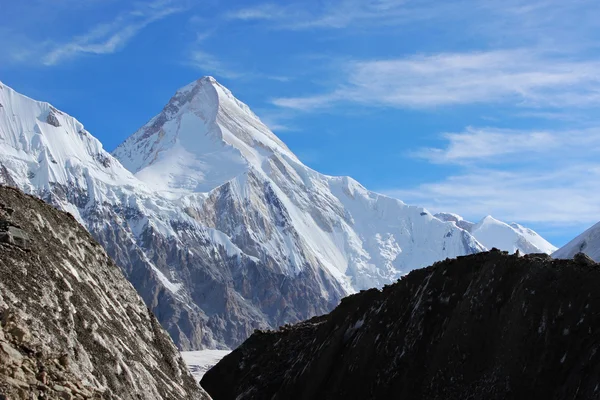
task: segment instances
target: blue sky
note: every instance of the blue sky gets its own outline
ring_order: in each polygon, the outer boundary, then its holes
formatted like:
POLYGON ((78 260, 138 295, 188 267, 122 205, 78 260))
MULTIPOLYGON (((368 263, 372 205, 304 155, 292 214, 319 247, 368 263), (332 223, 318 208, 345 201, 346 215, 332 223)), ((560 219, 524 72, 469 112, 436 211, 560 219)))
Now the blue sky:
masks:
POLYGON ((600 203, 595 197, 600 179, 600 29, 600 2, 593 0, 496 0, 362 0, 269 2, 162 0, 141 2, 108 0, 32 0, 26 1, 0 0, 0 80, 32 98, 48 101, 77 118, 110 150, 161 110, 176 89, 204 75, 213 75, 245 102, 275 131, 306 164, 325 174, 353 176, 367 187, 434 210, 456 212, 474 221, 490 213, 501 220, 520 222, 537 230, 556 245, 561 245, 600 219, 600 203))

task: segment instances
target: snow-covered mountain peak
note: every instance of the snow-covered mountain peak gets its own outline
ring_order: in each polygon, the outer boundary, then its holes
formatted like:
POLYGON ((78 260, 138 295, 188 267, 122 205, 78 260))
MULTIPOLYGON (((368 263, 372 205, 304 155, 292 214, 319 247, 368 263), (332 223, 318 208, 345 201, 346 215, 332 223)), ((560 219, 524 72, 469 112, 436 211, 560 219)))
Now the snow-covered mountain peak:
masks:
POLYGON ((278 153, 299 162, 297 158, 280 139, 276 137, 244 103, 235 98, 231 92, 211 77, 203 77, 178 90, 161 112, 119 146, 113 153, 124 166, 156 190, 171 198, 191 193, 207 192, 248 171, 251 166, 260 170, 265 160, 278 153))
POLYGON ((471 228, 471 233, 480 243, 489 248, 494 246, 511 251, 512 246, 512 252, 518 250, 523 253, 545 253, 550 254, 556 250, 556 247, 549 243, 533 230, 514 223, 507 224, 494 218, 490 214, 471 228))
POLYGON ((545 253, 550 254, 556 250, 556 247, 549 243, 534 231, 515 223, 508 224, 488 215, 476 223, 465 220, 459 215, 451 213, 439 213, 434 216, 444 221, 455 223, 457 226, 469 232, 480 243, 488 249, 495 247, 512 252, 519 250, 522 253, 545 253))
POLYGON ((170 100, 166 107, 174 106, 181 107, 188 103, 199 102, 212 109, 216 112, 221 101, 232 100, 237 102, 237 106, 247 113, 257 118, 247 105, 236 99, 229 89, 217 82, 215 78, 211 76, 204 76, 188 84, 177 90, 175 94, 170 100))
POLYGON ((86 131, 81 123, 74 118, 58 110, 48 103, 34 100, 15 91, 3 84, 0 88, 0 152, 3 156, 1 160, 3 170, 0 173, 6 175, 5 170, 11 172, 9 181, 26 191, 43 190, 49 191, 55 185, 63 185, 82 191, 90 200, 101 201, 105 200, 105 195, 111 195, 111 189, 95 190, 101 187, 134 187, 144 192, 140 182, 104 149, 101 143, 86 131))
POLYGON ((474 225, 472 230, 478 230, 476 229, 486 228, 489 226, 502 226, 507 225, 507 224, 503 222, 496 219, 490 215, 487 215, 474 225))
POLYGON ((195 87, 205 85, 218 85, 218 83, 214 77, 210 76, 203 76, 195 81, 191 82, 178 90, 177 89, 177 93, 184 93, 194 88, 195 87))

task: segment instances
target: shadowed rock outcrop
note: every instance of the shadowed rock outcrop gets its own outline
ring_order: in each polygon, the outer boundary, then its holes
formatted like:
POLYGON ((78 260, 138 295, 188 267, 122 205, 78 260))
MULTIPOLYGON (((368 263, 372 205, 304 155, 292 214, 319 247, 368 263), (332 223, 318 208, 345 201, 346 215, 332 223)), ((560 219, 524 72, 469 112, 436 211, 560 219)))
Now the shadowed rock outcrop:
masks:
POLYGON ((13 188, 0 187, 0 233, 4 239, 0 241, 0 399, 204 399, 208 398, 189 375, 176 347, 119 269, 95 240, 73 217, 13 188))
POLYGON ((381 291, 370 290, 345 298, 337 308, 329 314, 275 331, 256 332, 243 344, 206 373, 201 384, 215 400, 240 399, 567 399, 600 399, 600 320, 597 316, 600 312, 600 266, 582 255, 570 260, 555 260, 546 255, 510 256, 498 250, 436 263, 430 267, 414 271, 381 291))

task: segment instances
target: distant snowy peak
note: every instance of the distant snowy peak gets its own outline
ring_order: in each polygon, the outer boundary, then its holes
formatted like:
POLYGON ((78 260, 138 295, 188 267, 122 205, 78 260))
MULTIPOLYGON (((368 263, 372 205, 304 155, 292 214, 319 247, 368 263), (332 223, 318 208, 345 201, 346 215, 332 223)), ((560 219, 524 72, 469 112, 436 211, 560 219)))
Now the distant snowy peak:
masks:
POLYGON ((103 149, 102 144, 85 130, 83 125, 74 118, 56 109, 48 103, 34 100, 17 92, 5 85, 0 84, 0 163, 5 170, 10 171, 10 179, 25 191, 48 190, 54 184, 66 185, 86 191, 93 200, 100 200, 101 192, 93 189, 99 185, 140 186, 139 180, 121 166, 119 162, 103 149))
POLYGON ((515 223, 508 224, 496 219, 491 216, 487 216, 477 223, 473 223, 465 220, 459 215, 450 213, 439 213, 434 216, 444 221, 453 222, 461 228, 469 232, 480 243, 488 249, 495 247, 513 253, 517 250, 522 253, 543 253, 552 254, 557 248, 549 243, 534 231, 515 223))
POLYGON ((557 250, 557 247, 553 245, 547 241, 540 235, 536 232, 519 224, 513 222, 508 225, 512 228, 525 238, 527 242, 533 245, 541 251, 545 253, 550 254, 557 250))
POLYGON ((552 254, 557 248, 544 239, 534 231, 515 223, 508 224, 496 219, 491 216, 487 216, 471 228, 471 234, 481 243, 489 249, 494 247, 514 253, 517 249, 521 253, 541 253, 552 254))
POLYGON ((600 222, 591 227, 587 230, 565 245, 552 254, 553 257, 559 259, 566 259, 573 258, 574 255, 580 252, 583 252, 596 261, 600 263, 600 222))
POLYGON ((235 98, 229 90, 218 83, 211 77, 204 77, 178 90, 161 112, 119 146, 113 153, 126 168, 157 190, 170 197, 176 197, 193 192, 206 192, 247 171, 252 166, 259 168, 263 161, 275 153, 279 153, 300 162, 280 139, 275 136, 245 104, 235 98))

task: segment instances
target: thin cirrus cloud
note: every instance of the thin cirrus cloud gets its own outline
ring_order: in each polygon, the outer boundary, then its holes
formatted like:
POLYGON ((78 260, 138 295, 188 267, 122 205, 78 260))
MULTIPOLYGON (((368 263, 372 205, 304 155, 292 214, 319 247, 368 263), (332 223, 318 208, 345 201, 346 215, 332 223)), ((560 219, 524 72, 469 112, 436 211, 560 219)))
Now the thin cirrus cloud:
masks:
POLYGON ((558 132, 540 131, 523 131, 507 129, 489 128, 480 128, 468 127, 463 133, 446 133, 441 136, 447 141, 447 147, 423 148, 411 153, 412 156, 423 159, 435 164, 458 164, 465 165, 478 162, 491 163, 499 163, 506 162, 509 158, 515 156, 519 157, 526 152, 531 158, 541 154, 546 155, 550 151, 571 146, 574 141, 579 145, 600 145, 600 140, 594 139, 594 134, 590 135, 588 131, 558 132))
POLYGON ((433 30, 448 28, 448 34, 454 34, 458 26, 462 31, 475 37, 484 37, 491 43, 500 41, 514 44, 535 43, 555 47, 560 43, 571 47, 595 45, 596 40, 592 39, 586 44, 584 38, 597 38, 597 20, 600 15, 600 7, 596 0, 578 0, 574 1, 552 0, 507 0, 499 2, 484 0, 451 0, 445 1, 425 0, 334 0, 326 2, 309 2, 289 1, 284 5, 272 2, 234 9, 224 14, 224 20, 259 21, 263 27, 279 30, 347 30, 352 35, 352 28, 359 28, 362 32, 384 28, 388 30, 411 25, 421 27, 431 24, 433 30))
POLYGON ((284 18, 287 15, 286 8, 273 4, 261 4, 256 6, 238 9, 234 11, 231 11, 225 14, 225 19, 236 20, 242 20, 246 21, 253 20, 271 20, 284 18))
MULTIPOLYGON (((287 82, 291 80, 290 77, 279 75, 273 75, 240 69, 228 62, 222 60, 213 54, 194 46, 187 54, 187 58, 184 64, 192 67, 204 74, 209 74, 220 78, 233 79, 246 79, 261 78, 281 82, 287 82)), ((279 130, 283 130, 283 125, 278 125, 279 130)))
POLYGON ((574 232, 587 224, 595 223, 600 215, 600 205, 591 194, 595 192, 600 175, 600 129, 529 131, 492 128, 468 128, 463 132, 442 135, 447 145, 442 147, 422 149, 412 154, 431 163, 442 163, 456 166, 456 171, 434 182, 426 182, 412 188, 386 189, 385 193, 412 203, 422 204, 434 211, 452 211, 473 218, 493 212, 498 218, 548 226, 577 227, 574 232))
POLYGON ((361 61, 351 63, 347 66, 344 81, 336 88, 328 92, 310 96, 277 98, 272 101, 276 106, 308 111, 348 101, 379 106, 422 108, 451 105, 508 101, 525 106, 542 106, 559 107, 597 104, 600 99, 600 62, 596 60, 573 60, 522 49, 510 50, 494 50, 478 52, 462 52, 412 56, 387 60, 361 61))
POLYGON ((148 25, 185 9, 168 0, 158 0, 120 14, 111 22, 97 25, 85 34, 77 36, 68 42, 54 46, 42 56, 42 64, 52 66, 82 54, 111 54, 121 49, 142 30, 148 25))
POLYGON ((402 0, 339 0, 331 2, 310 4, 303 2, 293 2, 283 5, 272 3, 265 3, 241 8, 227 12, 224 16, 226 20, 259 21, 265 21, 270 23, 269 28, 283 30, 340 29, 356 26, 389 26, 394 24, 411 23, 435 18, 444 13, 447 17, 449 9, 457 9, 456 4, 447 5, 427 1, 421 2, 402 0))
POLYGON ((471 219, 475 219, 492 212, 495 217, 508 221, 517 221, 524 223, 534 223, 547 227, 553 226, 576 227, 572 234, 577 233, 587 226, 597 222, 600 211, 600 205, 591 194, 595 192, 600 175, 600 163, 585 163, 554 170, 526 170, 474 169, 446 177, 444 180, 424 183, 413 188, 389 189, 380 191, 410 203, 422 205, 436 212, 448 211, 455 212, 471 219))
POLYGON ((222 61, 212 54, 198 49, 194 49, 189 53, 188 64, 204 72, 216 75, 222 77, 232 79, 241 77, 243 74, 233 70, 222 61))

